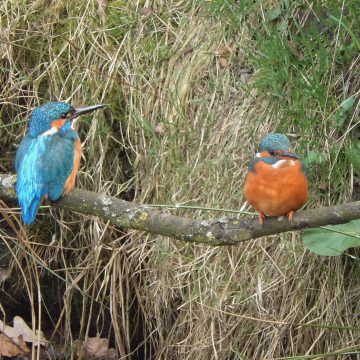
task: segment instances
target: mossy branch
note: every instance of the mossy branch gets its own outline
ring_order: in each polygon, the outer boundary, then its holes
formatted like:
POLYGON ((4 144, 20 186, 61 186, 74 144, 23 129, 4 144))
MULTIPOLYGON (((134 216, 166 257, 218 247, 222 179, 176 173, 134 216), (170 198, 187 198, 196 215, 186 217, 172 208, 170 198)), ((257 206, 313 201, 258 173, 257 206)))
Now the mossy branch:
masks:
MULTIPOLYGON (((51 203, 52 206, 85 214, 99 217, 124 228, 144 231, 190 242, 202 243, 213 246, 222 245, 235 245, 241 242, 263 236, 276 234, 284 232, 328 225, 340 224, 360 218, 360 201, 345 204, 302 211, 295 214, 294 219, 290 222, 286 217, 272 218, 267 218, 264 225, 260 225, 257 219, 238 219, 226 218, 206 220, 189 218, 171 215, 167 212, 159 211, 147 206, 129 202, 116 198, 88 191, 75 189, 69 195, 62 198, 57 203, 51 203)), ((0 175, 0 199, 7 200, 16 200, 15 185, 16 175, 0 175)))

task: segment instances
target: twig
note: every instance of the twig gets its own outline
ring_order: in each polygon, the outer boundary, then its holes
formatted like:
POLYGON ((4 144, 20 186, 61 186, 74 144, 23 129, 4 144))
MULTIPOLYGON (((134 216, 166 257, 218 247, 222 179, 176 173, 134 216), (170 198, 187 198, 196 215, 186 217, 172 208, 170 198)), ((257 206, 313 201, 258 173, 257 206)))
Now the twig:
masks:
MULTIPOLYGON (((163 211, 159 211, 147 205, 141 205, 105 195, 83 190, 75 189, 67 196, 55 203, 51 203, 51 206, 99 217, 124 228, 149 232, 189 242, 202 243, 212 246, 225 245, 235 245, 247 240, 254 239, 267 235, 271 235, 284 232, 329 225, 341 224, 356 219, 360 219, 360 201, 334 206, 307 210, 296 213, 292 221, 288 221, 286 217, 267 218, 264 225, 260 225, 257 219, 245 219, 221 218, 205 220, 176 216, 163 211)), ((15 186, 16 176, 0 174, 0 199, 7 200, 16 200, 15 186)))

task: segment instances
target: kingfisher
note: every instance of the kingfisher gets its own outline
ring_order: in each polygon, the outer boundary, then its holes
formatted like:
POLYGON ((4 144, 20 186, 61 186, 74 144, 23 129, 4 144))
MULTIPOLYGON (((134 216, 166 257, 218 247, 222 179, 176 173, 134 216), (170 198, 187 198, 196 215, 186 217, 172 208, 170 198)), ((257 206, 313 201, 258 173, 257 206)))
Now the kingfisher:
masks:
POLYGON ((261 141, 255 157, 249 164, 244 190, 244 194, 247 200, 255 209, 259 214, 259 220, 260 224, 264 223, 266 215, 271 216, 278 216, 287 215, 290 222, 293 218, 295 211, 301 207, 307 200, 308 184, 305 166, 298 156, 292 150, 290 141, 285 135, 276 133, 266 135, 261 141))
POLYGON ((76 128, 76 123, 80 115, 92 112, 106 105, 96 105, 78 108, 64 102, 50 102, 34 109, 31 115, 28 132, 22 140, 16 153, 15 166, 17 173, 16 190, 24 224, 31 224, 34 220, 42 200, 47 198, 54 202, 64 194, 68 194, 74 186, 76 175, 79 169, 81 154, 81 143, 76 128))

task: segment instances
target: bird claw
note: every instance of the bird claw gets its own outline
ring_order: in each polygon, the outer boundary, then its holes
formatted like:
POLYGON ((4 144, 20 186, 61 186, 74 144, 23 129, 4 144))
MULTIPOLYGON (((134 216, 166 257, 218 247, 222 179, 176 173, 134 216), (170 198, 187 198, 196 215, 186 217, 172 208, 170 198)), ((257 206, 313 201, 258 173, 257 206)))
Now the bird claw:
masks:
POLYGON ((259 216, 259 222, 262 226, 264 224, 265 220, 266 217, 264 213, 260 213, 259 216))
POLYGON ((293 217, 295 213, 295 211, 291 210, 292 211, 288 212, 287 216, 289 221, 292 221, 293 219, 293 217))

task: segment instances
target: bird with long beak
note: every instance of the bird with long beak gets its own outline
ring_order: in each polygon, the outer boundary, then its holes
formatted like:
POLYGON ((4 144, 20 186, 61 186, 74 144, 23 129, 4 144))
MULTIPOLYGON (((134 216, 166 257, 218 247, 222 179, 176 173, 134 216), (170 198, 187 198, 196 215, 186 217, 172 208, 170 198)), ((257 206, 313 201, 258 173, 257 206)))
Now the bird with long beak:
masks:
POLYGON ((16 190, 22 213, 22 219, 25 224, 31 224, 34 220, 41 202, 45 198, 55 201, 59 199, 61 195, 69 193, 74 186, 77 173, 79 168, 81 155, 81 143, 74 125, 80 116, 104 107, 106 105, 96 105, 80 108, 76 108, 69 104, 62 102, 50 102, 35 108, 31 115, 29 129, 20 144, 16 154, 15 166, 17 173, 16 190))
POLYGON ((264 223, 266 215, 271 216, 276 216, 287 215, 288 219, 292 220, 295 211, 301 207, 307 200, 308 184, 305 167, 303 163, 293 151, 289 140, 284 134, 269 134, 261 140, 258 151, 255 157, 249 164, 244 190, 244 194, 247 200, 255 209, 259 214, 259 220, 260 224, 264 223))

